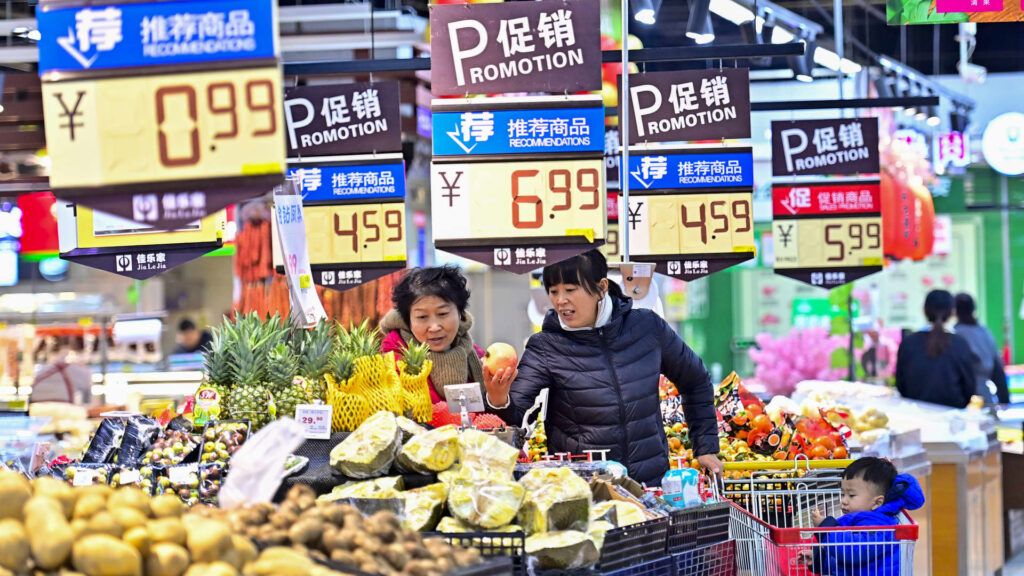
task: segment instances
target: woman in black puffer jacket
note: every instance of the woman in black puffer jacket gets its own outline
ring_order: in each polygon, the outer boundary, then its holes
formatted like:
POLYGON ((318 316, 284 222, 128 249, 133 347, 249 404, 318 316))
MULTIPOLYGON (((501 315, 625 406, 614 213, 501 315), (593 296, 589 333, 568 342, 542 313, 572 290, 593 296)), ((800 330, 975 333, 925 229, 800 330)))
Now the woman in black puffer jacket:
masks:
POLYGON ((550 389, 546 427, 549 451, 581 454, 588 450, 608 450, 608 459, 624 463, 633 479, 648 485, 658 485, 669 468, 667 440, 662 423, 659 398, 659 376, 664 373, 679 389, 696 456, 703 466, 720 473, 718 430, 711 379, 702 361, 661 318, 649 310, 633 309, 631 300, 608 278, 605 257, 595 250, 544 269, 543 282, 554 307, 545 318, 542 331, 531 337, 517 369, 500 369, 496 375, 484 370, 489 408, 507 422, 519 423, 542 389, 550 389))

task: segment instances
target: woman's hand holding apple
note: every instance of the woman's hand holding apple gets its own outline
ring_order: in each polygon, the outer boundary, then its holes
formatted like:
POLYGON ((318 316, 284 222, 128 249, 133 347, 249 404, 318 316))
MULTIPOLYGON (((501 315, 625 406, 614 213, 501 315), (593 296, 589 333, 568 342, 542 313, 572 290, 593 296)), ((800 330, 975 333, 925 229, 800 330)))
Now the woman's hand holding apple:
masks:
POLYGON ((512 383, 518 375, 517 365, 518 359, 515 349, 510 345, 502 343, 496 343, 487 348, 483 362, 484 385, 487 391, 489 403, 493 406, 499 407, 507 405, 509 401, 508 394, 512 383))

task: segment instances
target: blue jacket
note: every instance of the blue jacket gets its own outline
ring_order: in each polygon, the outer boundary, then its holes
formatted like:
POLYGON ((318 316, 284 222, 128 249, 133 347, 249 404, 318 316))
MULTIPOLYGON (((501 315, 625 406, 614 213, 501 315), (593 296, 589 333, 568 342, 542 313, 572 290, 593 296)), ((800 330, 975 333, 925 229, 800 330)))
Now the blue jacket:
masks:
POLYGON ((612 297, 613 309, 609 322, 603 328, 581 331, 563 331, 554 309, 548 312, 541 332, 530 337, 518 367, 519 373, 510 390, 510 407, 495 412, 507 422, 518 424, 543 388, 549 388, 549 403, 546 427, 549 453, 566 452, 582 454, 587 450, 608 450, 607 458, 624 464, 633 480, 657 486, 669 468, 667 438, 664 432, 658 390, 660 374, 664 374, 678 386, 696 455, 717 454, 719 450, 717 419, 710 376, 702 361, 662 319, 650 310, 632 308, 632 300, 622 297, 612 297))
MULTIPOLYGON (((901 546, 891 531, 828 531, 815 533, 818 542, 814 550, 812 571, 822 576, 900 576, 901 546)), ((886 496, 885 504, 874 510, 865 512, 854 512, 837 518, 827 517, 819 528, 848 527, 886 527, 899 525, 898 516, 903 509, 915 510, 924 505, 924 495, 918 482, 913 476, 902 474, 897 476, 886 496)))

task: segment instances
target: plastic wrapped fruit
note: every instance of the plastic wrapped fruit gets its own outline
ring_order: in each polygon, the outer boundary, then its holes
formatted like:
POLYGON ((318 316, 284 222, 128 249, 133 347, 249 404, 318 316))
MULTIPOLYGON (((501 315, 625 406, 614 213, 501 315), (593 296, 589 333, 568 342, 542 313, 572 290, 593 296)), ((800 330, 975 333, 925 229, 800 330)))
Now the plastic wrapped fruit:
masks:
POLYGON ((200 461, 204 464, 216 462, 226 464, 230 458, 244 443, 247 439, 249 434, 249 422, 245 420, 232 420, 228 421, 211 422, 204 430, 200 461))
POLYGON ((588 483, 578 476, 568 467, 530 470, 519 482, 526 488, 526 496, 519 514, 519 521, 528 535, 542 532, 566 530, 585 530, 589 523, 592 497, 588 483))
POLYGON ((183 431, 168 429, 163 436, 154 442, 149 452, 146 453, 141 461, 142 465, 158 465, 167 466, 179 464, 196 448, 197 442, 191 435, 183 431))
POLYGON ((452 483, 448 500, 449 509, 453 516, 472 525, 487 529, 493 529, 510 523, 516 517, 525 495, 525 488, 520 484, 497 474, 493 474, 488 477, 468 478, 459 478, 452 483))
POLYGON ((399 454, 398 461, 401 466, 409 470, 422 473, 439 472, 447 470, 452 467, 458 454, 459 434, 455 426, 448 425, 434 430, 424 432, 415 436, 404 446, 399 454))
POLYGON ((526 539, 525 546, 526 553, 537 560, 541 568, 548 569, 565 569, 578 568, 595 564, 599 558, 598 548, 593 540, 585 533, 577 531, 561 531, 534 535, 526 539))
POLYGON ((389 469, 401 446, 401 431, 393 413, 382 411, 370 417, 355 431, 333 449, 330 454, 330 465, 347 476, 354 478, 369 478, 380 475, 389 469))
POLYGON ((448 496, 448 487, 442 483, 436 483, 424 487, 408 491, 403 494, 405 500, 404 515, 402 522, 404 528, 420 532, 434 530, 442 516, 448 496))
POLYGON ((492 435, 472 429, 462 431, 459 440, 459 458, 463 468, 473 468, 495 472, 502 472, 511 477, 519 456, 520 451, 492 435))

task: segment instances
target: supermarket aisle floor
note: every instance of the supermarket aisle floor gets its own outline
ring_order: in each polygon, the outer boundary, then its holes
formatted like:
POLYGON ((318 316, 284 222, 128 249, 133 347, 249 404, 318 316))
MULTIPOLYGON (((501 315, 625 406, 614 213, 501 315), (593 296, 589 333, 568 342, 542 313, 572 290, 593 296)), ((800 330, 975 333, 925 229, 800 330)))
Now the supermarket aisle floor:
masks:
POLYGON ((1024 576, 1024 553, 1017 556, 1008 562, 1003 571, 1003 576, 1024 576))

